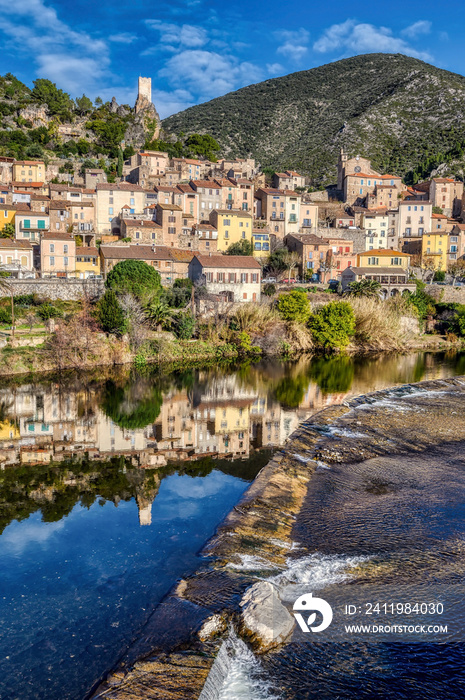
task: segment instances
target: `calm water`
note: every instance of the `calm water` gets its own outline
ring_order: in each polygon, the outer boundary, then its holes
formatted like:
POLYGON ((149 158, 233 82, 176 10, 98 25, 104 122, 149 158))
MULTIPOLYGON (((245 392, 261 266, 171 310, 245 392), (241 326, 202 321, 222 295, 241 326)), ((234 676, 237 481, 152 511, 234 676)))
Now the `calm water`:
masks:
MULTIPOLYGON (((199 550, 272 453, 307 416, 352 394, 364 393, 396 384, 465 373, 464 355, 418 354, 377 359, 357 360, 342 358, 246 366, 234 371, 189 372, 165 377, 114 375, 101 379, 89 375, 0 388, 0 698, 80 699, 114 665, 140 633, 154 609, 178 579, 197 569, 199 550)), ((323 529, 333 535, 319 543, 302 540, 311 550, 320 549, 325 557, 340 551, 342 533, 335 529, 337 500, 323 529)), ((327 493, 329 486, 317 478, 313 487, 327 493)), ((323 697, 345 697, 337 687, 323 697)), ((309 661, 302 657, 298 664, 301 673, 309 661)), ((344 541, 344 552, 351 552, 349 541, 344 541)), ((374 524, 367 520, 362 526, 371 530, 374 524)), ((311 522, 307 532, 318 531, 311 522)), ((359 552, 358 543, 352 543, 352 550, 359 552)), ((374 549, 367 540, 365 551, 374 549)), ((376 523, 382 534, 383 522, 376 523)))

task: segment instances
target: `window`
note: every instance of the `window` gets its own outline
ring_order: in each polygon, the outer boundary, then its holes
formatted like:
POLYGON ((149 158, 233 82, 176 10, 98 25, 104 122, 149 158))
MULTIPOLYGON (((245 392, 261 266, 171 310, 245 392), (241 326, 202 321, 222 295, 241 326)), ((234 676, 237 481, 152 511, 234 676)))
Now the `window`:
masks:
POLYGON ((138 239, 140 238, 140 233, 138 230, 135 234, 135 238, 138 239))
POLYGON ((109 207, 108 212, 109 215, 113 215, 114 211, 113 213, 113 207, 109 207))
POLYGON ((252 283, 258 283, 259 279, 258 281, 259 276, 258 273, 252 273, 252 283))
POLYGON ((130 199, 130 205, 135 205, 135 200, 132 196, 130 199))
POLYGON ((244 292, 243 295, 243 299, 246 300, 247 300, 247 293, 244 292))
POLYGON ((50 253, 54 253, 55 252, 55 248, 54 244, 50 244, 50 253))
POLYGON ((248 283, 248 274, 246 273, 241 273, 241 283, 248 283))
POLYGON ((223 222, 224 226, 230 226, 231 224, 231 220, 227 219, 226 218, 223 222))
POLYGON ((54 256, 51 256, 50 259, 50 266, 52 266, 52 268, 55 264, 55 260, 54 256))
POLYGON ((401 258, 397 257, 393 257, 392 259, 391 257, 391 265, 397 265, 395 266, 401 265, 401 258))
POLYGON ((224 273, 222 272, 218 272, 217 275, 217 282, 219 283, 223 283, 224 281, 224 273))
POLYGON ((457 245, 451 245, 450 250, 450 252, 457 252, 457 245))
POLYGON ((423 235, 424 231, 424 230, 425 229, 420 227, 418 230, 418 234, 421 235, 423 235))
POLYGON ((168 216, 168 222, 175 223, 176 219, 176 217, 174 216, 168 216))
POLYGON ((379 258, 375 257, 369 257, 368 260, 368 264, 371 265, 378 265, 379 263, 379 258))
POLYGON ((45 229, 45 220, 38 220, 37 225, 38 229, 45 229))
POLYGON ((65 256, 64 259, 64 266, 67 267, 69 263, 69 258, 65 256))
POLYGON ((174 227, 168 227, 168 233, 171 234, 175 234, 176 232, 176 228, 174 227))
POLYGON ((67 254, 68 252, 68 246, 66 243, 64 246, 64 254, 67 254))

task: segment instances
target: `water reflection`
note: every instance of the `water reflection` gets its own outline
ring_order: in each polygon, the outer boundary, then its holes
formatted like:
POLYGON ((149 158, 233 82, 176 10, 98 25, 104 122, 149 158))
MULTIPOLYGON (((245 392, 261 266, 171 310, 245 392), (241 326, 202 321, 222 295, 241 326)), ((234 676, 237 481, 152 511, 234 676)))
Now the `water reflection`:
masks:
POLYGON ((346 357, 303 359, 295 363, 269 362, 240 368, 236 371, 191 371, 165 376, 136 376, 123 372, 100 381, 84 377, 58 382, 47 381, 0 388, 0 463, 4 466, 19 464, 46 464, 69 459, 87 453, 92 460, 118 455, 131 458, 133 465, 145 468, 157 468, 175 461, 195 460, 205 456, 232 458, 247 458, 252 450, 279 447, 300 422, 314 413, 351 395, 369 392, 397 384, 449 376, 465 372, 465 355, 416 353, 412 355, 371 358, 350 358, 346 357))

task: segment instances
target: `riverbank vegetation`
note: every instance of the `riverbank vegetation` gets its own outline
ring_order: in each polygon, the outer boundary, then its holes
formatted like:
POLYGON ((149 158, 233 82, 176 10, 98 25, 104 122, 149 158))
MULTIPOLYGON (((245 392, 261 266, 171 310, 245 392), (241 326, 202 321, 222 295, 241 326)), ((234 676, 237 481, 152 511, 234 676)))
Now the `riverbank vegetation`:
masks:
POLYGON ((118 264, 107 277, 105 294, 98 300, 85 297, 79 301, 54 301, 31 295, 0 299, 1 374, 87 368, 98 365, 116 365, 132 363, 139 369, 150 363, 172 363, 178 366, 269 356, 293 357, 310 352, 339 353, 394 351, 462 344, 465 333, 465 305, 445 302, 432 296, 431 289, 418 281, 416 293, 382 300, 370 289, 351 288, 342 296, 333 291, 304 288, 274 290, 259 303, 229 304, 207 293, 205 287, 192 284, 189 279, 177 280, 171 288, 162 288, 158 273, 143 262, 125 261, 118 264))

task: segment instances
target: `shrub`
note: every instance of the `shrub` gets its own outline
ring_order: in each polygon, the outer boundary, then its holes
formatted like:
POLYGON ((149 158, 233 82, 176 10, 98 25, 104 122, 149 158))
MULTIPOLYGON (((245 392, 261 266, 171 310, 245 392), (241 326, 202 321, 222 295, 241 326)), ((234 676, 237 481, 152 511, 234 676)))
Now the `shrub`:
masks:
POLYGON ((263 288, 262 293, 267 296, 273 296, 276 292, 276 285, 272 283, 266 283, 263 288))
POLYGON ((249 240, 243 239, 229 246, 225 254, 228 255, 253 256, 253 245, 249 240))
POLYGON ((324 348, 343 348, 347 346, 355 332, 355 316, 352 308, 348 302, 332 302, 319 308, 316 313, 311 315, 308 324, 316 344, 324 348))
POLYGON ((184 340, 191 339, 194 331, 195 325, 195 319, 191 312, 187 312, 178 314, 174 320, 174 332, 177 338, 184 340))
POLYGON ((40 318, 45 321, 51 318, 55 318, 60 317, 63 315, 61 311, 50 303, 46 302, 41 304, 37 311, 40 318))
MULTIPOLYGON (((402 328, 401 316, 417 317, 413 307, 404 298, 393 297, 385 301, 381 301, 371 298, 351 298, 350 303, 354 311, 356 323, 355 334, 355 342, 362 345, 366 344, 373 348, 378 348, 384 350, 401 350, 409 338, 409 331, 402 328)), ((416 319, 413 326, 417 325, 416 319)))
POLYGON ((125 316, 114 291, 110 289, 106 291, 102 298, 99 301, 97 305, 97 317, 102 329, 106 332, 120 335, 126 330, 126 321, 125 316))
POLYGON ((311 314, 311 310, 306 293, 302 290, 294 290, 287 294, 281 294, 278 299, 277 306, 279 313, 284 320, 289 321, 295 321, 305 323, 309 318, 311 314))
POLYGON ((277 319, 276 311, 268 306, 251 303, 240 304, 231 317, 229 326, 232 330, 243 331, 250 333, 265 333, 271 329, 276 323, 277 319))
POLYGON ((445 271, 440 270, 436 270, 434 274, 433 281, 440 282, 444 282, 446 274, 445 271))
POLYGON ((12 322, 12 318, 11 313, 8 309, 2 308, 0 306, 0 323, 2 324, 6 324, 10 325, 12 322))
POLYGON ((126 292, 134 295, 139 299, 148 297, 158 295, 161 289, 161 282, 159 273, 143 261, 135 260, 125 260, 116 264, 107 276, 106 283, 107 288, 113 289, 119 293, 126 292))
POLYGON ((38 298, 36 294, 26 294, 22 295, 14 295, 14 304, 18 306, 27 307, 34 305, 38 305, 38 298))

